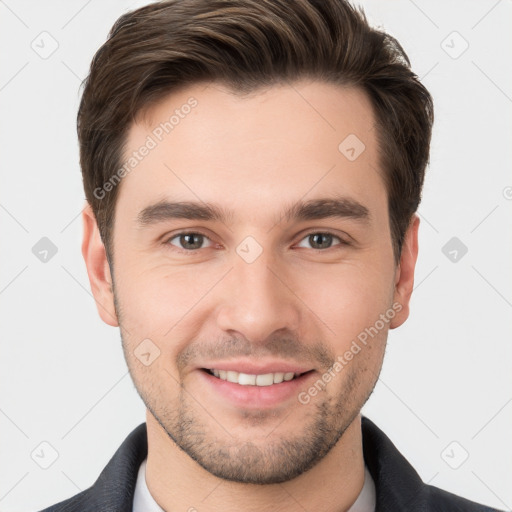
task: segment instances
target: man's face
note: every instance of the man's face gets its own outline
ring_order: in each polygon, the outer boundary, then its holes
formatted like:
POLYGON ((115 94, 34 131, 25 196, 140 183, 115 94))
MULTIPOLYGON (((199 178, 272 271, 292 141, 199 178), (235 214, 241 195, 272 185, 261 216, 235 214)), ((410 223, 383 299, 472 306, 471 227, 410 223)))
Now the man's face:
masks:
POLYGON ((174 93, 153 107, 147 120, 131 126, 125 157, 145 146, 154 146, 123 179, 116 207, 113 233, 115 313, 120 326, 126 360, 137 389, 149 411, 170 436, 191 457, 217 477, 249 483, 272 483, 289 480, 310 468, 327 454, 357 415, 372 392, 382 364, 388 329, 405 321, 406 307, 395 288, 399 273, 394 263, 385 185, 379 170, 374 120, 369 100, 362 92, 317 82, 303 82, 288 86, 279 86, 242 98, 217 84, 198 84, 174 93), (184 202, 213 207, 226 216, 221 219, 198 216, 164 203, 184 202), (172 116, 177 108, 181 115, 168 134, 153 130, 172 116), (309 204, 300 216, 284 214, 295 203, 309 204), (322 208, 314 200, 339 200, 322 208))

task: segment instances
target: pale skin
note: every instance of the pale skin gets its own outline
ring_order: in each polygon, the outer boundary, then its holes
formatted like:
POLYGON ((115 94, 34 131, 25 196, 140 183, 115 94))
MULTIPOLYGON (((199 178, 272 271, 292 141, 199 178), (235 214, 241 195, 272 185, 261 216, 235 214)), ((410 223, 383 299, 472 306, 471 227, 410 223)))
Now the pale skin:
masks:
POLYGON ((123 179, 116 205, 113 232, 113 274, 90 206, 84 210, 83 254, 100 316, 109 325, 120 326, 124 351, 132 378, 147 407, 148 451, 146 482, 153 497, 164 510, 283 511, 299 510, 346 511, 360 494, 364 479, 360 410, 372 392, 382 365, 388 331, 401 325, 408 317, 417 256, 419 219, 415 214, 408 228, 398 264, 393 253, 385 186, 380 171, 371 103, 361 91, 317 82, 307 81, 270 88, 241 98, 219 84, 195 84, 173 93, 152 107, 146 121, 140 120, 130 127, 126 156, 142 146, 155 127, 193 96, 198 105, 123 179), (306 406, 298 401, 296 393, 271 405, 255 402, 242 408, 220 393, 203 370, 221 361, 263 364, 287 361, 310 371, 297 390, 307 391, 329 367, 319 354, 343 355, 360 332, 374 323, 395 304, 402 306, 376 335, 306 406), (141 211, 162 200, 209 203, 233 212, 225 221, 164 218, 143 226, 137 221, 141 211), (364 219, 344 216, 302 220, 282 217, 283 209, 296 202, 335 196, 342 196, 365 207, 368 213, 364 219), (357 159, 350 162, 337 147, 350 134, 356 134, 366 147, 357 159), (145 338, 159 348, 161 354, 147 367, 133 353, 145 338), (236 248, 250 235, 263 251, 251 264, 242 258, 236 248), (176 233, 202 233, 199 248, 190 249, 176 233), (328 248, 318 248, 308 235, 319 233, 333 234, 328 248), (240 341, 231 360, 225 341, 240 341), (313 459, 319 445, 326 452, 313 459), (226 475, 241 475, 239 481, 226 475))

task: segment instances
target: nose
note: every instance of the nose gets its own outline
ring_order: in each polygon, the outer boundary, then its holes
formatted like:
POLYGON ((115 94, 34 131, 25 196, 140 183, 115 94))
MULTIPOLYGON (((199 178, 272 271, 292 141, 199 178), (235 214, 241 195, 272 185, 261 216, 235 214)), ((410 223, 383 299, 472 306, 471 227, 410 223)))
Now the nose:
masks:
POLYGON ((217 323, 219 328, 233 335, 240 335, 254 343, 262 343, 276 331, 290 332, 297 332, 300 324, 302 311, 300 298, 294 293, 293 275, 279 264, 266 256, 266 250, 253 262, 249 263, 235 253, 233 267, 221 284, 217 292, 221 298, 217 311, 217 323))

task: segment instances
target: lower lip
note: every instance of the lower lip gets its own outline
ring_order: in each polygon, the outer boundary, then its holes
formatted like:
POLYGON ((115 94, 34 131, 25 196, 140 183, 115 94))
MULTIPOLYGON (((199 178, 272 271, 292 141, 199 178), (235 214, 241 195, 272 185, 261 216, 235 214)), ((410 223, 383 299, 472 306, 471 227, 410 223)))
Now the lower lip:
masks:
POLYGON ((218 378, 204 370, 199 370, 200 375, 214 392, 226 398, 233 404, 239 407, 250 408, 268 408, 276 406, 292 398, 297 399, 298 395, 301 390, 306 388, 306 382, 314 376, 315 372, 311 371, 289 381, 284 381, 278 384, 273 384, 268 386, 242 385, 224 380, 218 378))

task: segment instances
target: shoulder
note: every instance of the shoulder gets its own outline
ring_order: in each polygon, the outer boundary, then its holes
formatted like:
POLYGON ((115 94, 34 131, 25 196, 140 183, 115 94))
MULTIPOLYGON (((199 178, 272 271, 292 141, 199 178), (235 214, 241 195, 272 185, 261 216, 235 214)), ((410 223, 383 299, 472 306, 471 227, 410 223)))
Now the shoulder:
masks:
POLYGON ((427 512, 502 512, 502 511, 477 503, 434 486, 428 485, 424 485, 425 501, 428 505, 427 512))
POLYGON ((88 498, 88 494, 90 493, 90 489, 88 489, 70 498, 53 505, 42 510, 39 512, 80 512, 84 510, 89 510, 90 501, 88 498))
POLYGON ((369 418, 362 416, 361 423, 362 427, 363 449, 364 459, 375 485, 378 511, 431 512, 500 512, 500 511, 475 502, 423 482, 419 475, 384 432, 377 427, 369 418))
POLYGON ((146 424, 142 423, 132 431, 117 450, 92 486, 76 495, 42 510, 39 512, 97 512, 111 510, 131 510, 138 472, 141 464, 147 455, 147 435, 146 424))

